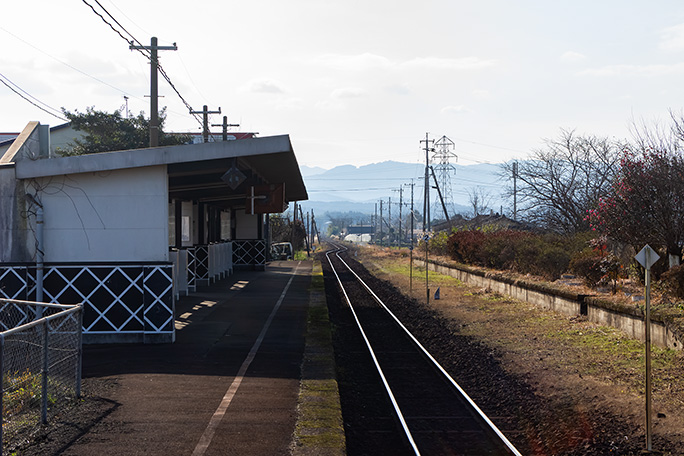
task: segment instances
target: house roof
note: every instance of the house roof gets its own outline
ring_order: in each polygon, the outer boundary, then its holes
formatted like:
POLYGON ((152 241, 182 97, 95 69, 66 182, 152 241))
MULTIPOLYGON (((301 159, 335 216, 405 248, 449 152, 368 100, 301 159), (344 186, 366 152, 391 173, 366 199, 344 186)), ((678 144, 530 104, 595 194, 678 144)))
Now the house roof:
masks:
POLYGON ((476 229, 486 227, 492 227, 498 229, 504 229, 526 231, 535 231, 537 228, 529 224, 511 219, 503 215, 497 214, 481 214, 471 219, 465 219, 459 214, 454 215, 449 222, 442 222, 433 225, 433 231, 442 231, 449 230, 453 228, 466 229, 476 229))
POLYGON ((247 193, 244 185, 233 190, 220 177, 235 164, 245 176, 247 185, 285 183, 285 197, 287 201, 307 200, 308 196, 288 135, 245 139, 238 141, 215 142, 110 152, 66 157, 18 160, 15 164, 16 178, 24 179, 92 172, 99 172, 162 165, 167 165, 169 177, 169 191, 171 196, 182 199, 210 199, 218 202, 239 199, 247 193))

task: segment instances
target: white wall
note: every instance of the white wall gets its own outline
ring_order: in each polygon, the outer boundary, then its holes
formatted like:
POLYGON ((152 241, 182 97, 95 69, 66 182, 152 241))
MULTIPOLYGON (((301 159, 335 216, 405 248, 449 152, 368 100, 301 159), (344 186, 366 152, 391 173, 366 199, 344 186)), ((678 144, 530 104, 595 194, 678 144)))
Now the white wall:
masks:
POLYGON ((44 209, 45 262, 168 261, 168 182, 166 165, 150 167, 70 175, 37 180, 44 209))
POLYGON ((191 246, 197 242, 197 213, 196 206, 193 206, 193 203, 189 201, 183 201, 181 205, 182 207, 182 221, 180 222, 186 224, 181 230, 184 237, 182 240, 182 246, 191 246))
POLYGON ((221 227, 221 231, 220 235, 222 240, 227 240, 231 239, 231 226, 230 211, 225 210, 220 212, 221 227))

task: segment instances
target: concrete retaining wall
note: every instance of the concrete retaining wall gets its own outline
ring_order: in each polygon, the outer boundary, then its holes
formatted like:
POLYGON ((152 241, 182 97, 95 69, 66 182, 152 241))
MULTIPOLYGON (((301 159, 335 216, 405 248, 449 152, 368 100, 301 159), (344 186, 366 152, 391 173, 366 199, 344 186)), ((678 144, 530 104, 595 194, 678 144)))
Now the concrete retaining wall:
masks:
MULTIPOLYGON (((548 291, 536 290, 531 288, 531 284, 487 274, 474 272, 429 262, 428 268, 432 271, 456 278, 469 285, 489 289, 498 293, 507 295, 519 300, 527 302, 548 310, 552 310, 569 316, 580 315, 586 315, 589 321, 617 328, 624 332, 630 337, 641 340, 645 340, 645 324, 643 315, 633 315, 602 307, 597 303, 598 299, 579 294, 563 293, 554 294, 548 291)), ((653 345, 682 350, 682 341, 662 322, 651 319, 651 336, 653 345)), ((417 265, 424 267, 424 260, 413 259, 417 265)))
MULTIPOLYGON (((631 315, 591 304, 587 304, 587 316, 589 320, 597 323, 618 328, 632 338, 640 340, 645 340, 645 322, 643 316, 631 315)), ((658 346, 670 348, 678 350, 682 350, 682 343, 675 333, 673 332, 662 322, 651 319, 651 333, 652 343, 658 346)))

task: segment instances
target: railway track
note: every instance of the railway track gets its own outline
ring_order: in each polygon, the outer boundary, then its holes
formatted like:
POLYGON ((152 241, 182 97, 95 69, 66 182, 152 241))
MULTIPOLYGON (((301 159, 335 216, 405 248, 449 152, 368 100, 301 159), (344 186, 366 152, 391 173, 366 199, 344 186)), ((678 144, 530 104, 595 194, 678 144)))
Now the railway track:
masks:
MULTIPOLYGON (((349 348, 353 350, 367 350, 375 367, 382 386, 382 393, 374 392, 375 396, 384 395, 385 402, 391 403, 390 411, 392 417, 371 414, 364 422, 365 432, 369 434, 376 448, 358 451, 369 455, 380 451, 384 454, 475 455, 521 455, 518 451, 421 344, 342 257, 343 247, 338 247, 326 253, 328 263, 363 341, 359 346, 349 348)), ((359 370, 358 375, 368 375, 359 370)))

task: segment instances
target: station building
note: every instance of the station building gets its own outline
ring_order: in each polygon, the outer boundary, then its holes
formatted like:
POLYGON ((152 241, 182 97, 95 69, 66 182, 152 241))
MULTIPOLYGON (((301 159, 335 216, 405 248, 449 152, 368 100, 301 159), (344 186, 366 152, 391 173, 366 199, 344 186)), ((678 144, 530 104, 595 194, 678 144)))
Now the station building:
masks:
POLYGON ((83 326, 85 343, 130 342, 161 343, 175 341, 174 306, 178 298, 231 273, 237 268, 263 269, 268 259, 269 245, 269 214, 284 211, 289 202, 307 200, 308 196, 290 140, 287 135, 121 151, 66 157, 56 157, 50 143, 49 128, 31 121, 0 157, 0 298, 85 305, 83 326))

